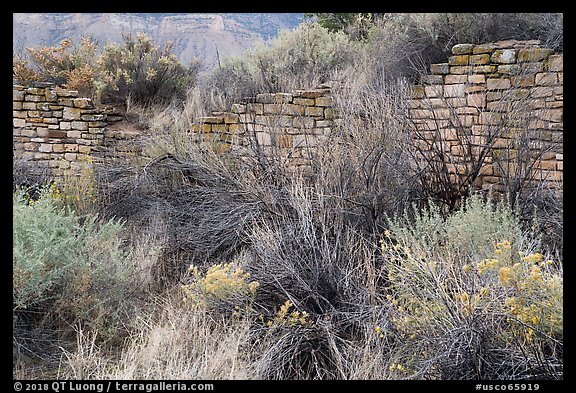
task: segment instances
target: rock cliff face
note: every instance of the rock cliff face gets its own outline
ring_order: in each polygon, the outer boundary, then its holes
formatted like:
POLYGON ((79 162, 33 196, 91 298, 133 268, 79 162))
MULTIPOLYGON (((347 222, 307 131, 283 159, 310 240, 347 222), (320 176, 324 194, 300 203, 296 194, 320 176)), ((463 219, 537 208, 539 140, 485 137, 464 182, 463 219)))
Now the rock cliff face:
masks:
POLYGON ((240 54, 255 43, 265 41, 276 36, 281 29, 293 29, 302 21, 303 13, 202 13, 198 14, 132 13, 15 13, 13 17, 13 53, 23 53, 27 47, 49 46, 56 45, 66 37, 78 38, 82 36, 94 37, 102 48, 107 42, 120 42, 122 32, 145 32, 157 42, 162 44, 170 40, 173 44, 173 51, 184 64, 195 58, 201 61, 207 70, 218 64, 218 56, 221 59, 240 54))

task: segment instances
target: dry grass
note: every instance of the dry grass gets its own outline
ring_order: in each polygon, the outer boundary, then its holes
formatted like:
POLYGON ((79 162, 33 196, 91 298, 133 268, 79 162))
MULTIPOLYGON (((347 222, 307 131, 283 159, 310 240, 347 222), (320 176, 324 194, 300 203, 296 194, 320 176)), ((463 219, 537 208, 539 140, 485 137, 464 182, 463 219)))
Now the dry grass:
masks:
POLYGON ((205 309, 186 309, 178 298, 156 299, 157 305, 151 313, 139 318, 140 328, 128 340, 119 358, 104 360, 99 350, 89 340, 82 342, 75 354, 66 354, 69 371, 59 377, 86 379, 90 378, 105 379, 145 380, 154 379, 179 380, 192 379, 249 379, 251 375, 250 368, 245 358, 245 352, 241 350, 247 340, 249 323, 241 320, 231 321, 216 319, 205 309))

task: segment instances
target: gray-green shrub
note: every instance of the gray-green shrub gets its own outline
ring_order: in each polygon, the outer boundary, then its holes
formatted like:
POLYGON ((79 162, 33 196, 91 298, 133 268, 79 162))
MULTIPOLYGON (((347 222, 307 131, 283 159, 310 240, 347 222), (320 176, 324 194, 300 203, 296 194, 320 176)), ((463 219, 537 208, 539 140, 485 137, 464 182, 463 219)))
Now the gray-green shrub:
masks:
POLYGON ((79 217, 59 204, 52 194, 54 188, 44 187, 36 200, 30 199, 23 188, 17 189, 13 196, 13 310, 16 318, 31 313, 40 317, 36 321, 44 321, 54 328, 63 323, 73 325, 80 323, 89 328, 97 331, 102 339, 112 339, 117 333, 124 313, 130 305, 126 300, 130 290, 130 278, 132 271, 129 256, 122 248, 120 233, 123 224, 116 220, 99 223, 96 216, 79 217))
POLYGON ((387 332, 391 342, 402 343, 401 377, 420 379, 562 379, 563 329, 562 307, 563 301, 563 273, 560 261, 550 259, 540 253, 540 241, 532 234, 523 230, 517 214, 504 203, 485 202, 479 195, 471 195, 461 209, 444 219, 437 209, 425 210, 416 214, 413 220, 401 219, 391 220, 389 232, 384 233, 381 246, 385 260, 389 284, 388 297, 393 307, 391 318, 393 329, 387 332))
POLYGON ((111 43, 104 47, 103 52, 98 61, 98 77, 95 83, 98 94, 103 102, 124 103, 128 97, 136 104, 169 104, 173 99, 182 100, 186 97, 186 89, 194 83, 199 66, 195 62, 188 66, 182 65, 171 51, 171 45, 167 44, 163 47, 157 46, 146 34, 140 33, 135 36, 124 34, 122 44, 111 43))

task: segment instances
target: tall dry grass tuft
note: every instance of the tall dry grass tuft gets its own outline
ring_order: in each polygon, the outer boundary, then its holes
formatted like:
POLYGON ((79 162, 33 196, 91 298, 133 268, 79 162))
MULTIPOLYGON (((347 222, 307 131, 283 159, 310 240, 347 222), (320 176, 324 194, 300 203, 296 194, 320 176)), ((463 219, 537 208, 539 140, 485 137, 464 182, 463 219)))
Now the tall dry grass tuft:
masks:
POLYGON ((153 297, 147 309, 143 309, 138 317, 139 328, 126 341, 118 357, 113 357, 102 351, 91 337, 80 330, 78 332, 78 344, 74 351, 64 351, 58 377, 60 379, 108 379, 131 380, 250 379, 255 376, 248 358, 252 354, 247 346, 249 333, 250 321, 242 318, 233 319, 215 318, 206 308, 185 306, 178 295, 173 294, 162 297, 153 297))

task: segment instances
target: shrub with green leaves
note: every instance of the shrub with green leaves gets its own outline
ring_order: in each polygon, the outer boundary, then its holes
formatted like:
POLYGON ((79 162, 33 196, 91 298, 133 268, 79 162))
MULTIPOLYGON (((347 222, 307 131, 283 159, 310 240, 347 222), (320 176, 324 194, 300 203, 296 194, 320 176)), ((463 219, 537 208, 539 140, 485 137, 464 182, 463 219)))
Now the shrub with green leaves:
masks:
POLYGON ((162 47, 156 45, 145 33, 140 33, 135 36, 128 34, 123 34, 123 43, 119 44, 114 43, 106 45, 98 61, 99 78, 96 82, 97 90, 103 102, 125 102, 128 97, 136 104, 168 104, 173 99, 183 100, 186 96, 187 89, 194 82, 198 68, 196 63, 192 64, 188 67, 181 64, 171 50, 172 48, 170 42, 162 47))
POLYGON ((96 43, 88 37, 82 37, 80 42, 73 43, 71 37, 60 41, 59 46, 35 48, 27 48, 27 59, 16 55, 13 60, 13 74, 15 82, 28 85, 38 81, 55 83, 70 89, 78 90, 82 95, 89 95, 93 93, 94 85, 94 79, 96 75, 96 43))
POLYGON ((403 345, 402 357, 403 377, 443 379, 562 379, 563 327, 562 309, 563 301, 563 278, 561 262, 546 258, 535 249, 540 245, 533 236, 522 230, 518 216, 502 203, 484 202, 480 196, 472 195, 461 210, 444 220, 435 210, 424 211, 417 215, 413 225, 402 219, 392 222, 381 243, 383 254, 388 261, 388 298, 392 304, 393 337, 403 345))
POLYGON ((281 30, 277 38, 266 44, 259 44, 248 50, 244 57, 236 59, 228 60, 220 67, 214 70, 207 83, 212 89, 220 90, 226 97, 229 105, 245 96, 263 92, 278 92, 311 87, 330 80, 334 70, 351 64, 354 57, 357 52, 356 44, 343 31, 331 32, 326 28, 314 23, 303 23, 293 30, 281 30))
POLYGON ((51 188, 45 187, 37 200, 30 199, 24 189, 20 188, 13 195, 13 309, 16 318, 29 312, 40 317, 38 321, 43 320, 55 326, 62 323, 73 325, 79 323, 98 332, 100 338, 105 340, 114 337, 130 302, 124 301, 129 293, 132 270, 128 256, 123 250, 119 234, 123 224, 114 220, 98 224, 96 216, 79 217, 59 204, 52 195, 51 188))

